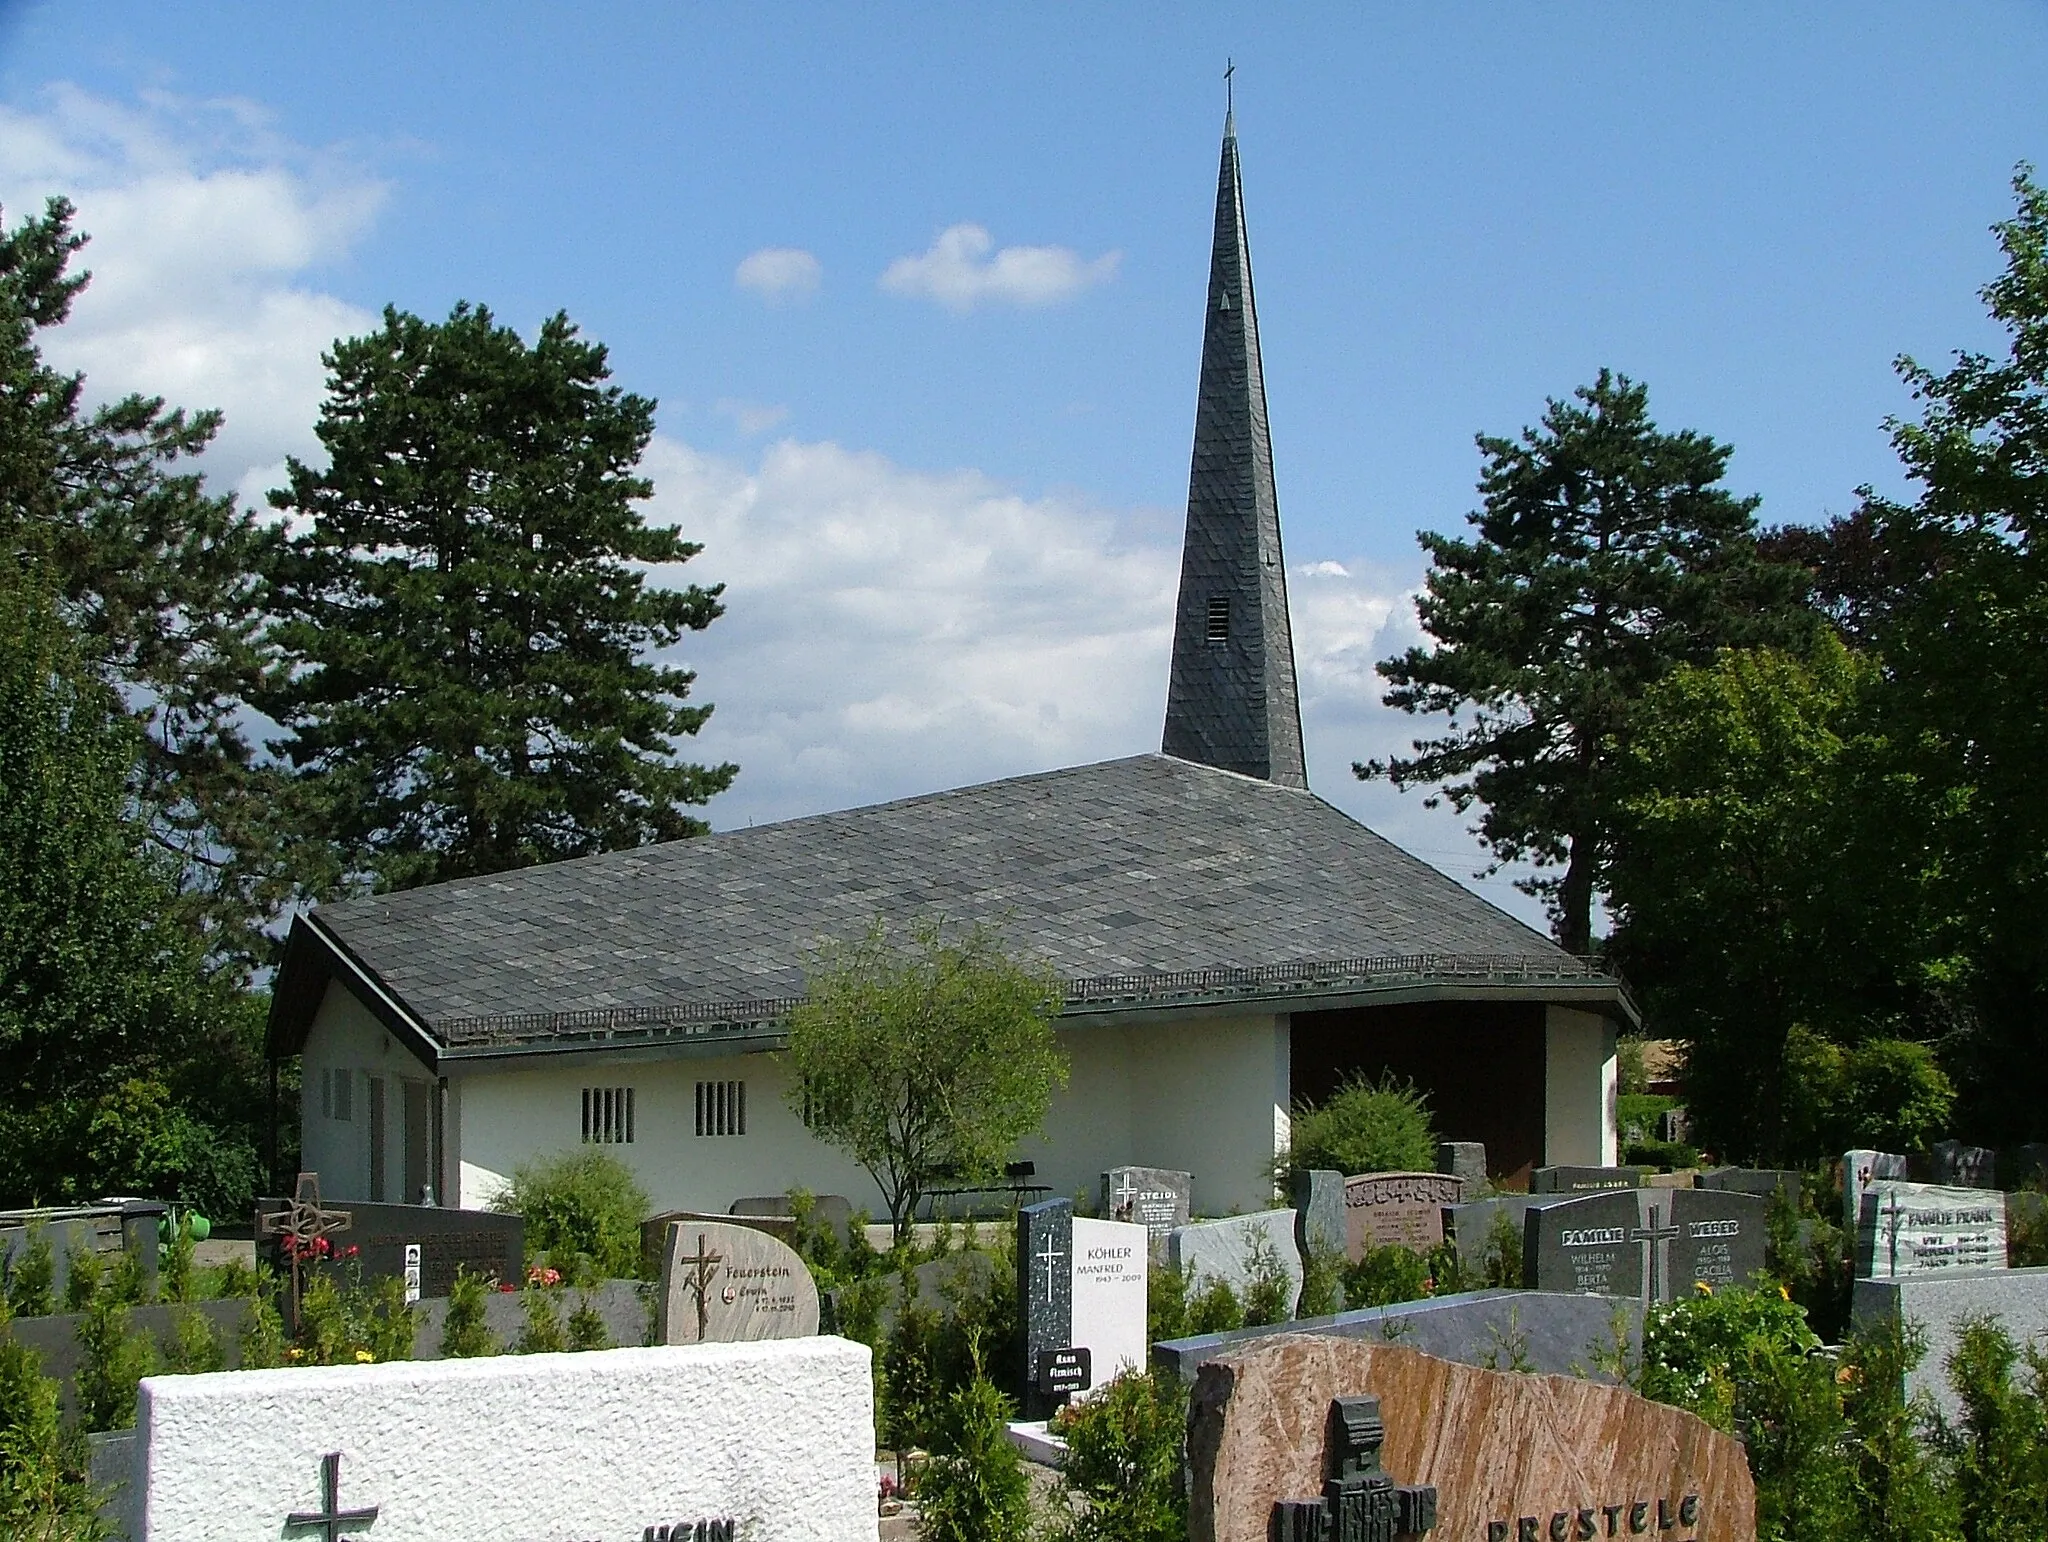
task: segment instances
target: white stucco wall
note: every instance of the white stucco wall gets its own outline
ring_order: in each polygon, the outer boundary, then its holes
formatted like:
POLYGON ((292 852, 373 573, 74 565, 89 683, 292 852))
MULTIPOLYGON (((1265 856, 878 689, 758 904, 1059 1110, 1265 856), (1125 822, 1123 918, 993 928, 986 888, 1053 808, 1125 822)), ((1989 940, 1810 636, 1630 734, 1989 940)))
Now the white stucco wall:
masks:
POLYGON ((141 1535, 149 1542, 214 1542, 215 1538, 303 1535, 313 1527, 286 1528, 287 1515, 322 1510, 322 1456, 339 1451, 337 1496, 341 1509, 377 1507, 373 1525, 345 1527, 385 1542, 440 1542, 457 1537, 641 1537, 653 1529, 730 1518, 744 1542, 839 1542, 876 1535, 873 1415, 869 1350, 837 1337, 151 1378, 142 1383, 138 1423, 141 1535))
POLYGON ((301 1123, 301 1168, 319 1174, 324 1198, 365 1201, 380 1197, 384 1202, 416 1202, 418 1194, 404 1192, 406 1081, 424 1086, 430 1118, 433 1079, 426 1067, 393 1037, 345 986, 330 982, 309 1032, 302 1058, 301 1123), (370 1191, 371 1079, 384 1083, 384 1194, 376 1197, 370 1191), (351 1118, 344 1121, 323 1110, 323 1076, 337 1072, 351 1077, 351 1118))
MULTIPOLYGON (((569 1066, 540 1063, 515 1069, 479 1068, 453 1077, 447 1114, 464 1207, 485 1206, 519 1164, 581 1146, 582 1089, 590 1085, 634 1088, 635 1140, 605 1148, 632 1167, 656 1207, 725 1211, 740 1196, 779 1194, 794 1186, 843 1195, 881 1216, 881 1195, 867 1174, 842 1153, 814 1139, 783 1098, 787 1075, 773 1055, 569 1066), (699 1137, 695 1132, 695 1083, 743 1079, 747 1085, 747 1134, 699 1137)), ((1263 1016, 1133 1028, 1074 1028, 1058 1034, 1072 1068, 1068 1088, 1055 1097, 1044 1134, 1019 1148, 1055 1195, 1094 1194, 1101 1171, 1125 1162, 1184 1169, 1196 1174, 1195 1204, 1206 1213, 1263 1209, 1270 1201, 1270 1167, 1287 1134, 1288 1042, 1284 1020, 1263 1016)))
POLYGON ((1618 1161, 1617 1115, 1618 1075, 1614 1026, 1608 1017, 1553 1004, 1546 1009, 1545 1162, 1551 1165, 1612 1165, 1618 1161))

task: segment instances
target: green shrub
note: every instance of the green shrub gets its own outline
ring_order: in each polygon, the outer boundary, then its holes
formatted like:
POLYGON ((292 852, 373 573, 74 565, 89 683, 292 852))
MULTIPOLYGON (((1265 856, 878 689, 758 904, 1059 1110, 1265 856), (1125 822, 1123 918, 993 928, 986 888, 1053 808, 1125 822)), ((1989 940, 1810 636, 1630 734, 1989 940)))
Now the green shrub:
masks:
POLYGON ((1944 1432, 1954 1474, 1955 1500, 1965 1536, 1972 1542, 2036 1542, 2048 1509, 2048 1357, 2031 1344, 2022 1353, 2008 1333, 1992 1319, 1965 1320, 1945 1367, 1963 1408, 1958 1426, 1944 1432), (2024 1361, 2028 1374, 2027 1385, 2016 1385, 2013 1371, 2024 1361))
POLYGON ((612 1348, 612 1340, 604 1319, 588 1295, 579 1295, 578 1306, 568 1319, 568 1348, 573 1351, 594 1351, 612 1348))
POLYGON ((440 1346, 443 1358, 479 1357, 495 1354, 497 1346, 485 1319, 489 1287, 485 1278, 461 1265, 452 1283, 440 1346))
POLYGON ((1424 1256, 1398 1244, 1371 1248, 1346 1269, 1345 1290, 1347 1305, 1353 1310, 1421 1299, 1431 1294, 1428 1260, 1424 1256))
POLYGON ((102 1292, 106 1273, 103 1261, 98 1253, 89 1248, 68 1251, 66 1277, 63 1296, 64 1310, 69 1313, 81 1313, 89 1310, 102 1292))
POLYGON ((1780 1289, 1729 1288, 1716 1293, 1702 1288, 1682 1298, 1651 1308, 1645 1319, 1638 1390, 1655 1399, 1688 1409, 1724 1431, 1734 1431, 1738 1379, 1747 1373, 1753 1357, 1776 1355, 1803 1356, 1819 1346, 1802 1310, 1780 1289))
POLYGON ((2011 1268, 2048 1266, 2048 1204, 2038 1192, 2022 1191, 2009 1197, 2008 1261, 2011 1268))
POLYGON ((976 1376, 947 1397, 935 1431, 934 1454, 918 1478, 916 1488, 921 1535, 930 1542, 1026 1542, 1031 1533, 1029 1485, 1019 1450, 1008 1440, 1007 1423, 1014 1417, 1013 1406, 986 1376, 976 1376))
POLYGON ((1292 1282, 1275 1245, 1264 1233, 1247 1232, 1246 1251, 1247 1284, 1244 1297, 1245 1326, 1264 1326, 1290 1320, 1293 1293, 1292 1282))
POLYGON ((1645 1041, 1641 1036, 1623 1035, 1616 1040, 1618 1087, 1619 1095, 1624 1098, 1646 1094, 1648 1083, 1645 1065, 1645 1041))
POLYGON ((221 1370, 225 1363, 224 1349, 205 1314, 189 1304, 180 1304, 172 1310, 168 1339, 160 1345, 163 1370, 173 1374, 196 1374, 221 1370))
POLYGON ((1679 1106, 1679 1099, 1670 1096, 1641 1093, 1624 1093, 1617 1096, 1616 1115, 1617 1130, 1624 1144, 1661 1139, 1661 1114, 1679 1106))
POLYGON ((1188 1293, 1190 1281, 1184 1271, 1165 1263, 1159 1263, 1149 1269, 1147 1283, 1147 1344, 1169 1341, 1188 1336, 1188 1293))
POLYGON ((54 1249, 42 1222, 31 1224, 26 1245, 16 1259, 7 1279, 6 1302, 11 1315, 24 1317, 50 1315, 56 1310, 54 1249))
POLYGON ((1525 1282, 1522 1234, 1513 1223, 1507 1210, 1503 1208, 1494 1212, 1486 1241, 1483 1267, 1484 1285, 1488 1288, 1523 1289, 1525 1282))
POLYGON ((1860 1327, 1846 1342, 1838 1377, 1847 1432, 1843 1443, 1853 1507, 1858 1518, 1855 1542, 1924 1542, 1932 1537, 1945 1540, 1957 1534, 1955 1503, 1935 1456, 1921 1436, 1934 1417, 1930 1405, 1906 1398, 1906 1376, 1926 1354, 1926 1337, 1918 1325, 1879 1318, 1860 1327))
POLYGON ((121 1252, 107 1275, 106 1288, 116 1302, 129 1305, 149 1304, 154 1296, 153 1286, 138 1249, 126 1246, 121 1252))
POLYGON ((556 1300, 551 1292, 537 1285, 530 1285, 520 1292, 524 1323, 513 1352, 521 1354, 566 1352, 569 1346, 556 1300))
POLYGON ((1210 1276, 1197 1288, 1191 1290, 1187 1303, 1185 1328, 1188 1336, 1237 1330, 1245 1325, 1245 1313, 1243 1305, 1230 1283, 1218 1277, 1210 1276))
POLYGON ((288 1354, 282 1319, 269 1293, 261 1292, 253 1295, 239 1335, 239 1366, 244 1369, 274 1368, 285 1364, 288 1354))
POLYGON ((412 1357, 416 1326, 413 1310, 404 1300, 403 1281, 383 1277, 366 1286, 354 1266, 346 1275, 316 1270, 302 1291, 292 1357, 299 1363, 321 1365, 381 1362, 412 1357))
POLYGON ((85 1481, 83 1444, 76 1428, 67 1430, 61 1418, 58 1382, 42 1374, 37 1354, 18 1343, 4 1326, 7 1314, 0 1303, 0 1534, 12 1538, 69 1538, 97 1542, 96 1497, 85 1481))
POLYGON ((1896 1151, 1922 1151, 1947 1128, 1955 1100, 1955 1089, 1928 1045, 1897 1039, 1874 1039, 1847 1049, 1800 1024, 1789 1031, 1784 1052, 1785 1149, 1780 1157, 1802 1162, 1820 1162, 1850 1148, 1867 1147, 1896 1151))
POLYGON ((93 1302, 76 1330, 82 1353, 76 1384, 80 1422, 92 1433, 128 1429, 135 1423, 138 1381, 151 1370, 154 1356, 148 1336, 130 1330, 129 1308, 102 1291, 93 1302))
POLYGON ((158 1293, 165 1302, 184 1303, 197 1299, 199 1285, 194 1268, 195 1243, 189 1213, 177 1216, 176 1225, 169 1243, 159 1252, 158 1293))
POLYGON ((1313 1169, 1333 1169, 1348 1175, 1381 1171, 1433 1171, 1437 1138, 1425 1096, 1412 1082, 1399 1080, 1389 1073, 1377 1082, 1361 1076, 1347 1081, 1320 1106, 1297 1108, 1293 1117, 1291 1141, 1281 1176, 1313 1169))
POLYGON ((591 1285, 607 1278, 633 1278, 643 1273, 640 1227, 649 1210, 647 1197, 626 1165, 601 1148, 588 1148, 520 1167, 492 1207, 501 1212, 518 1214, 525 1220, 525 1246, 529 1261, 544 1258, 572 1284, 591 1285))
POLYGON ((1312 1245, 1303 1257, 1303 1282, 1297 1306, 1297 1317, 1304 1319, 1332 1315, 1345 1309, 1344 1277, 1347 1260, 1342 1250, 1312 1245))
POLYGON ((1130 1371, 1117 1378, 1086 1400, 1063 1411, 1056 1423, 1068 1446, 1061 1482, 1071 1504, 1059 1534, 1073 1542, 1185 1542, 1188 1516, 1181 1480, 1188 1397, 1179 1377, 1169 1372, 1130 1371))

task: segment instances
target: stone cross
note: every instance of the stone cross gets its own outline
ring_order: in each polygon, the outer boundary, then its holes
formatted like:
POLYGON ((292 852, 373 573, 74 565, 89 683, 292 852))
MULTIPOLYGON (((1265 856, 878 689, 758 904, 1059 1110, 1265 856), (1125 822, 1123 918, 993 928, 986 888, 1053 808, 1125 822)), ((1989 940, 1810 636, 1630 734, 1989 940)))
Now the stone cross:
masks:
POLYGON ((698 1326, 698 1341, 704 1341, 708 1328, 708 1305, 707 1294, 710 1284, 723 1260, 723 1255, 707 1251, 704 1233, 700 1232, 697 1241, 697 1252, 692 1255, 678 1255, 676 1263, 691 1266, 691 1274, 683 1282, 695 1298, 698 1326))
POLYGON ((1139 1191, 1132 1181, 1130 1174, 1126 1171, 1123 1175, 1120 1186, 1114 1191, 1114 1197, 1117 1202, 1116 1210, 1113 1218, 1123 1220, 1134 1219, 1134 1200, 1139 1191))
POLYGON ((329 1452, 322 1457, 322 1504, 319 1512, 291 1512, 286 1519, 286 1529, 318 1527, 323 1534, 323 1542, 343 1542, 344 1529, 355 1530, 374 1522, 378 1514, 378 1506, 347 1510, 340 1509, 338 1494, 341 1452, 329 1452))
POLYGON ((1054 1247, 1051 1236, 1046 1236, 1044 1250, 1034 1256, 1046 1266, 1046 1298, 1049 1303, 1055 1299, 1055 1285, 1054 1266, 1056 1261, 1066 1256, 1064 1252, 1054 1247))
POLYGON ((352 1224, 352 1215, 349 1211, 323 1209, 321 1202, 318 1173, 301 1171, 297 1178, 294 1196, 285 1209, 263 1213, 259 1219, 259 1235, 281 1237, 290 1265, 290 1284, 293 1313, 296 1320, 302 1289, 301 1260, 329 1235, 348 1230, 352 1224))
POLYGON ((1661 1226, 1662 1216, 1660 1207, 1652 1205, 1649 1209, 1649 1223, 1647 1228, 1634 1228, 1630 1234, 1630 1241, 1646 1247, 1645 1305, 1661 1300, 1659 1286, 1668 1284, 1663 1278, 1665 1271, 1660 1268, 1659 1245, 1681 1235, 1679 1226, 1661 1226))

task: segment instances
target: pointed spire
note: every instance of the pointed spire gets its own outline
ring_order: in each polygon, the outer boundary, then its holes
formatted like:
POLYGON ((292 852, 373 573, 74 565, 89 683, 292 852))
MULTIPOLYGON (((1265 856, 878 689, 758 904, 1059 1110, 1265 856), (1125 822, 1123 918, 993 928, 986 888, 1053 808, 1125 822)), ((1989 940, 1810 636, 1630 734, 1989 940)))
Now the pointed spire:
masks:
POLYGON ((1186 529, 1163 747, 1166 754, 1298 788, 1307 787, 1282 549, 1233 115, 1227 115, 1220 169, 1186 529))

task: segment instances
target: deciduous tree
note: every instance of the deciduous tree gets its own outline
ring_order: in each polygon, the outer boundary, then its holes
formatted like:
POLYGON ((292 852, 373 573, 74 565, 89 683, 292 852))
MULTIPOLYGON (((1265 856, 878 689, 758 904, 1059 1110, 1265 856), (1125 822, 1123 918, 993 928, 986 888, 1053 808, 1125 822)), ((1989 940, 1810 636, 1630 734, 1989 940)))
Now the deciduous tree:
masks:
POLYGON ((1049 971, 1006 954, 995 931, 979 926, 951 941, 939 921, 926 921, 899 943, 879 923, 861 939, 825 949, 791 1020, 786 1058, 794 1074, 788 1097, 818 1138, 845 1150, 875 1178, 900 1241, 907 1239, 916 1205, 942 1175, 967 1184, 989 1178, 1018 1141, 1039 1129, 1068 1069, 1050 1026, 1062 1006, 1060 983, 1049 971))

